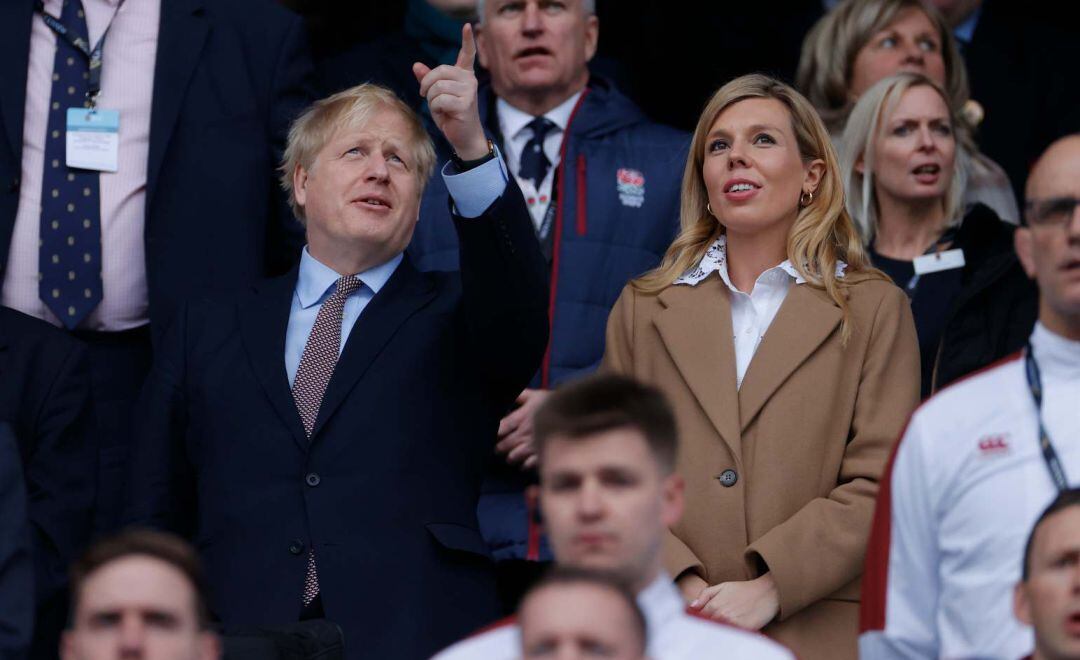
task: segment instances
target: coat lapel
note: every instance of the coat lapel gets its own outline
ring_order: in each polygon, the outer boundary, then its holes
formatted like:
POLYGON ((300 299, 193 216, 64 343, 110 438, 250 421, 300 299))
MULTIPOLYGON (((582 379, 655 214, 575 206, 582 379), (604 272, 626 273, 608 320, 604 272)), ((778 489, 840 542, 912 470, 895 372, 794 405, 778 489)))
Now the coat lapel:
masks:
POLYGON ((0 79, 3 83, 0 87, 0 121, 5 126, 6 139, 10 142, 11 152, 16 158, 16 164, 21 156, 28 60, 29 56, 30 36, 35 4, 32 0, 9 0, 0 3, 0 25, 4 25, 6 38, 0 40, 0 79))
POLYGON ((162 0, 156 64, 154 75, 147 177, 147 204, 148 216, 157 186, 157 180, 172 133, 182 108, 188 85, 209 32, 209 24, 204 12, 203 0, 162 0))
POLYGON ((741 431, 746 429, 772 395, 795 370, 837 329, 843 313, 823 292, 805 284, 793 284, 748 367, 739 394, 741 431))
POLYGON ((314 440, 328 420, 340 406, 371 364, 405 321, 436 296, 432 283, 418 272, 406 256, 386 284, 364 309, 350 333, 323 398, 312 434, 314 440))
POLYGON ((670 286, 661 293, 658 300, 665 308, 656 318, 655 323, 664 344, 678 369, 708 417, 737 460, 741 457, 741 437, 739 423, 739 410, 730 302, 720 277, 709 277, 695 286, 670 286))
POLYGON ((288 274, 259 284, 251 295, 241 301, 239 313, 241 330, 241 338, 254 372, 281 420, 302 450, 306 452, 309 444, 290 389, 284 360, 286 334, 293 295, 297 278, 298 271, 296 267, 288 274))

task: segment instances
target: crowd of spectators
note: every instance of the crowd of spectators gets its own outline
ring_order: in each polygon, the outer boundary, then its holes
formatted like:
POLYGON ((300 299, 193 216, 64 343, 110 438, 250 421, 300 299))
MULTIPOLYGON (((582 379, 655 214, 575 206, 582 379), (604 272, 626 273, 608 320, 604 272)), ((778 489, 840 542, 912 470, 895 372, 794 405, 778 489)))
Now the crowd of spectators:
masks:
POLYGON ((0 3, 0 659, 20 659, 473 658, 1080 658, 1080 197, 1080 41, 1071 7, 1034 0, 810 0, 692 9, 639 0, 280 0, 25 0, 0 3))

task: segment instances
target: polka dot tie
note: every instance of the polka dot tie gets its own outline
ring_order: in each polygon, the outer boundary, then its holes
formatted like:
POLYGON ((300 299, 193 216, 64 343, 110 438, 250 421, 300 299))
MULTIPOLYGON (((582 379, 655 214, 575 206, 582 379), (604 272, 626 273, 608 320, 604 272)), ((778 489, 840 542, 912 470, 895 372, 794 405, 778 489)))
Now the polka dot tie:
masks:
POLYGON ((538 116, 528 123, 527 127, 532 130, 532 136, 526 144, 520 159, 519 174, 521 178, 532 180, 535 188, 539 189, 551 166, 551 162, 544 152, 543 145, 546 134, 556 127, 553 122, 542 116, 538 116))
MULTIPOLYGON (((65 163, 66 115, 68 107, 85 107, 89 66, 87 57, 63 38, 57 38, 44 157, 44 169, 41 205, 39 254, 39 296, 66 328, 75 328, 102 300, 99 175, 96 171, 68 168, 65 163)), ((74 34, 88 42, 86 21, 81 0, 65 0, 58 20, 74 34)))
MULTIPOLYGON (((326 388, 333 373, 340 353, 342 320, 345 302, 349 295, 358 290, 362 283, 356 276, 342 276, 337 282, 335 292, 322 303, 304 349, 292 387, 292 394, 309 440, 314 427, 326 388)), ((308 552, 308 562, 302 596, 302 605, 307 608, 319 593, 319 588, 313 544, 308 552)))

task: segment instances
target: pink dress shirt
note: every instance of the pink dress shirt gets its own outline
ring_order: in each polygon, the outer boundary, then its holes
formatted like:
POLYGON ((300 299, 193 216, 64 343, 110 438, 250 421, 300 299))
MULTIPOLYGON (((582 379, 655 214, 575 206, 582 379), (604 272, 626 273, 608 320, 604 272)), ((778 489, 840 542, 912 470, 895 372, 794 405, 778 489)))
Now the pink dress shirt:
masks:
MULTIPOLYGON (((120 110, 119 170, 115 173, 100 172, 103 300, 79 327, 99 331, 122 331, 149 323, 144 237, 145 200, 152 94, 160 14, 160 0, 83 0, 90 41, 95 46, 113 18, 103 50, 102 91, 97 103, 99 108, 120 110)), ((56 36, 35 11, 31 33, 23 132, 20 197, 0 301, 6 305, 60 326, 59 322, 38 297, 40 200, 44 167, 64 165, 43 162, 56 36)), ((62 0, 44 0, 45 10, 56 17, 60 14, 62 0)))

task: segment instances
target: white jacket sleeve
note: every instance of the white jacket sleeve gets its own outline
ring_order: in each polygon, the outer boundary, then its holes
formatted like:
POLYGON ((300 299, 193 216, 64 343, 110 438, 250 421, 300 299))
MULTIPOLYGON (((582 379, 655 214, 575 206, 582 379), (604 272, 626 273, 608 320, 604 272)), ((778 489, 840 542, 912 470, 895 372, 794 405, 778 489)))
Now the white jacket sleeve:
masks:
POLYGON ((917 412, 902 436, 882 483, 866 560, 860 618, 860 658, 866 660, 889 659, 918 659, 938 657, 939 546, 936 495, 933 491, 933 471, 936 466, 932 450, 937 443, 920 428, 917 412))

